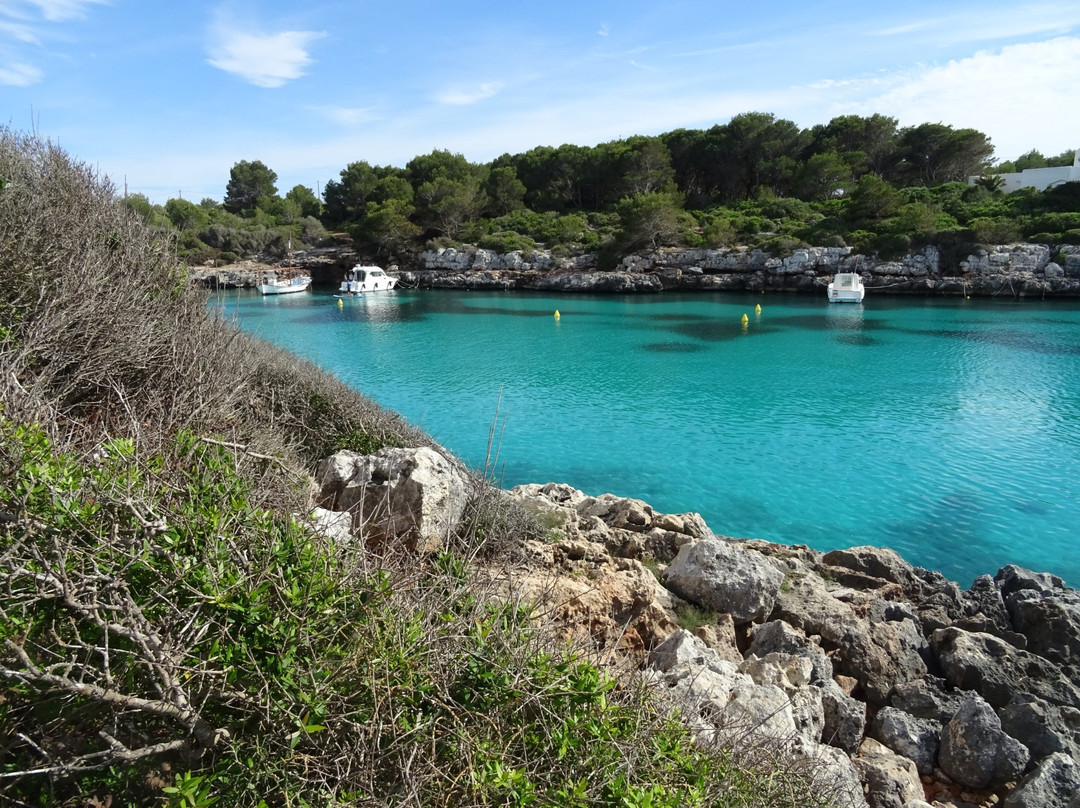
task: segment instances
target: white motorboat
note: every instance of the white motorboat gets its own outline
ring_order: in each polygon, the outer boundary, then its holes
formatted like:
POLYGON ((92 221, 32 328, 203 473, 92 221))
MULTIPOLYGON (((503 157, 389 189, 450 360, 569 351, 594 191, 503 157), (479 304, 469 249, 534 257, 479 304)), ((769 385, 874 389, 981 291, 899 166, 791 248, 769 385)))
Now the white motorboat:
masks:
POLYGON ((829 302, 844 303, 842 302, 859 303, 863 301, 865 294, 865 289, 860 275, 856 273, 837 273, 834 277, 833 281, 828 284, 828 296, 829 302))
POLYGON ((310 277, 305 275, 289 278, 278 278, 275 272, 266 272, 263 277, 263 282, 256 287, 259 292, 264 295, 276 295, 302 292, 308 289, 312 281, 310 277))
POLYGON ((348 271, 340 286, 340 293, 344 296, 357 296, 368 292, 390 290, 394 288, 399 280, 395 277, 388 275, 379 267, 373 266, 356 265, 348 271))

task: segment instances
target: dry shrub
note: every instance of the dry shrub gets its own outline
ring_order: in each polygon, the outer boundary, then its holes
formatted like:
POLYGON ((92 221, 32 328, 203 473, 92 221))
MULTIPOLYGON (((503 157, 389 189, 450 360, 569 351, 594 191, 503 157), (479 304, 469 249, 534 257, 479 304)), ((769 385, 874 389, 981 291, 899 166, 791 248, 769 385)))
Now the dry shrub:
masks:
POLYGON ((306 509, 306 470, 335 449, 432 444, 429 437, 307 363, 241 333, 207 308, 206 296, 190 287, 169 246, 128 212, 109 183, 50 144, 0 128, 0 603, 0 801, 18 805, 160 804, 209 805, 444 805, 503 804, 628 805, 754 805, 770 800, 767 779, 705 753, 637 688, 618 683, 550 641, 524 608, 493 601, 473 580, 469 562, 482 552, 498 555, 537 525, 478 478, 471 518, 451 551, 432 559, 371 554, 362 547, 331 547, 295 514, 306 509))
POLYGON ((304 467, 352 442, 367 450, 383 445, 430 444, 431 438, 311 365, 245 334, 208 310, 206 293, 191 286, 169 243, 124 206, 110 183, 48 142, 0 128, 0 310, 0 384, 8 415, 49 425, 53 435, 84 443, 125 435, 151 449, 186 427, 219 432, 236 442, 291 455, 304 467))

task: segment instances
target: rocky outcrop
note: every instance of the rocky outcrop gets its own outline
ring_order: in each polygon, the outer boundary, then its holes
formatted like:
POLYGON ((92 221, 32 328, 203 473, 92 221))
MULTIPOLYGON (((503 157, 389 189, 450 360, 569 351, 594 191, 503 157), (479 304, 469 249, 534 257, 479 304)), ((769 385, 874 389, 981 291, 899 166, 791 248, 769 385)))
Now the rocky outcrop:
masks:
MULTIPOLYGON (((948 805, 1068 805, 1075 791, 1080 735, 1080 677, 1077 672, 1078 596, 1056 577, 1013 567, 977 579, 969 591, 935 573, 911 566, 892 550, 861 547, 822 553, 804 547, 717 537, 698 514, 658 514, 646 502, 607 494, 594 497, 560 483, 516 487, 507 493, 549 530, 544 539, 525 539, 489 573, 501 596, 541 604, 544 618, 603 662, 618 658, 640 670, 659 696, 671 702, 702 743, 723 743, 804 762, 843 787, 839 805, 858 806, 948 805)), ((319 505, 311 521, 336 540, 397 541, 420 553, 435 552, 463 514, 466 480, 457 467, 433 450, 386 450, 369 456, 341 453, 319 465, 319 505)))
POLYGON ((782 572, 755 551, 716 537, 710 537, 683 545, 664 573, 663 579, 666 586, 684 599, 732 616, 736 624, 762 620, 771 612, 784 577, 782 572))
POLYGON ((1078 808, 1080 804, 1080 765, 1074 759, 1058 752, 1041 762, 1035 772, 1018 788, 1008 795, 1003 804, 1003 808, 1078 808))
POLYGON ((1002 731, 1000 720, 988 703, 977 697, 966 701, 943 729, 938 757, 942 770, 959 784, 977 789, 998 786, 1018 778, 1024 770, 1030 757, 1029 752, 1021 743, 1002 731))
MULTIPOLYGON (((558 256, 547 250, 503 253, 472 247, 431 249, 387 270, 408 287, 502 291, 535 290, 564 293, 608 293, 631 294, 667 291, 755 291, 823 293, 836 272, 859 272, 869 292, 928 295, 1038 297, 1080 297, 1080 247, 1015 244, 982 248, 949 263, 936 247, 927 247, 893 260, 859 254, 846 247, 806 247, 780 257, 745 247, 713 249, 665 248, 625 256, 615 268, 599 271, 595 253, 558 256)), ((292 271, 310 274, 316 284, 338 284, 347 269, 361 259, 349 248, 320 248, 292 254, 286 259, 249 260, 223 266, 193 267, 188 274, 192 281, 213 288, 254 288, 263 272, 272 269, 287 278, 292 271)))
POLYGON ((391 542, 402 544, 414 551, 424 553, 435 552, 459 525, 469 500, 471 485, 465 472, 433 449, 422 447, 414 449, 385 448, 369 456, 343 451, 321 462, 316 471, 318 506, 331 511, 343 511, 352 515, 352 530, 367 543, 381 545, 391 542))
POLYGON ((404 283, 424 287, 479 289, 526 289, 565 292, 604 292, 633 293, 669 290, 692 291, 760 291, 824 293, 828 283, 837 272, 859 272, 869 291, 942 295, 1006 295, 1018 297, 1080 296, 1080 254, 1075 247, 1053 248, 1035 243, 984 247, 950 265, 936 247, 928 247, 893 260, 858 254, 845 247, 807 247, 781 257, 743 247, 716 249, 665 248, 629 255, 610 271, 597 271, 595 254, 556 258, 546 250, 501 255, 485 249, 448 248, 423 252, 401 274, 404 283))

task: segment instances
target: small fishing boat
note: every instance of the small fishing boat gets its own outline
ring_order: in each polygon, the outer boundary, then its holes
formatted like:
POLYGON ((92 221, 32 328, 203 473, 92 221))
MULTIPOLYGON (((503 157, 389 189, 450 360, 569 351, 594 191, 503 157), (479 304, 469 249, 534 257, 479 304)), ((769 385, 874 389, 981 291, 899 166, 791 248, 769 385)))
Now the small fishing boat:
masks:
POLYGON ((305 275, 289 278, 278 278, 275 272, 266 272, 263 277, 263 282, 256 287, 259 292, 264 295, 274 295, 304 292, 310 287, 311 278, 305 275))
POLYGON ((387 275, 381 268, 374 266, 357 265, 348 271, 340 286, 340 293, 344 296, 357 296, 368 292, 390 290, 394 288, 399 280, 395 277, 387 275))
POLYGON ((865 289, 860 275, 856 273, 837 273, 834 277, 833 281, 828 284, 828 298, 830 303, 861 303, 865 295, 865 289))

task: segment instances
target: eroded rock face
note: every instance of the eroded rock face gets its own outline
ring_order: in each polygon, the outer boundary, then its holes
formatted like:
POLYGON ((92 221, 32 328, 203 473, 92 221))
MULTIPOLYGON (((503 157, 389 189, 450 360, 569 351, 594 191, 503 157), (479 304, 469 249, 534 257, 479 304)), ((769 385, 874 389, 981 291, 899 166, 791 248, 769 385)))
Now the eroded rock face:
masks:
POLYGON ((1017 693, 1028 693, 1051 703, 1080 708, 1080 689, 1065 677, 1057 666, 1035 654, 1017 649, 1006 642, 989 634, 973 633, 950 627, 935 631, 931 639, 947 681, 956 688, 974 690, 995 707, 1005 707, 1017 693))
POLYGON ((763 620, 771 611, 784 578, 783 573, 758 553, 717 537, 710 537, 683 545, 678 554, 664 573, 664 583, 682 598, 702 606, 731 614, 736 624, 763 620))
POLYGON ((1075 808, 1080 802, 1080 766, 1075 759, 1062 753, 1057 753, 1043 760, 1035 771, 1023 780, 1015 790, 1010 793, 1003 803, 1003 808, 1075 808))
POLYGON ((971 788, 981 789, 1016 780, 1024 770, 1030 757, 1028 750, 1019 742, 1002 731, 1000 721, 989 704, 978 698, 970 698, 943 728, 938 759, 942 770, 957 782, 971 788))
POLYGON ((612 271, 597 271, 595 253, 559 258, 542 249, 501 254, 478 248, 430 250, 418 255, 415 269, 397 273, 406 284, 455 288, 542 289, 570 292, 647 292, 665 290, 799 291, 822 293, 829 280, 838 272, 858 272, 869 288, 886 287, 892 292, 948 294, 1076 295, 1080 290, 1073 247, 1060 247, 1056 252, 1044 245, 1016 244, 977 250, 952 267, 943 265, 940 252, 932 245, 894 260, 853 253, 850 248, 812 247, 797 249, 782 257, 744 247, 714 249, 664 248, 626 255, 612 271))
POLYGON ((885 707, 877 713, 871 726, 869 734, 896 753, 904 756, 912 761, 920 775, 931 775, 935 769, 940 742, 941 723, 931 719, 918 718, 897 708, 885 707))
MULTIPOLYGON (((538 514, 551 531, 543 541, 523 540, 515 550, 513 573, 496 572, 507 597, 546 603, 543 614, 576 640, 588 639, 605 660, 619 652, 642 667, 659 692, 688 710, 683 716, 703 742, 752 736, 790 757, 829 762, 840 780, 865 786, 871 805, 919 805, 912 773, 934 778, 943 773, 966 789, 984 789, 1017 780, 1030 758, 1033 768, 1015 792, 1013 805, 1052 804, 1073 771, 1062 759, 1074 760, 1080 745, 1080 683, 1076 662, 1076 594, 1055 577, 1007 566, 993 578, 982 576, 967 592, 935 573, 909 566, 893 551, 862 547, 825 553, 755 541, 731 541, 715 536, 698 514, 660 514, 643 501, 606 494, 594 497, 561 483, 516 487, 510 495, 538 514), (677 626, 689 600, 718 613, 716 619, 689 632, 677 626), (874 718, 866 739, 868 704, 874 718)), ((320 465, 321 504, 349 515, 366 540, 375 535, 410 537, 409 527, 423 522, 425 497, 436 503, 447 486, 426 478, 454 477, 454 466, 420 460, 415 453, 365 458, 343 453, 320 465), (388 507, 377 516, 362 503, 375 490, 384 505, 392 501, 392 480, 405 492, 413 480, 425 484, 424 496, 401 499, 410 505, 403 514, 388 507)), ((317 511, 322 531, 340 535, 340 516, 317 511)), ((452 507, 434 529, 443 536, 454 519, 452 507)), ((862 807, 866 802, 856 788, 846 804, 862 807)), ((436 547, 403 537, 415 549, 436 547)))
POLYGON ((466 473, 430 447, 411 448, 385 448, 368 456, 345 450, 321 462, 315 472, 319 490, 317 501, 320 506, 332 511, 345 511, 352 515, 352 530, 366 542, 378 544, 389 542, 399 543, 418 553, 430 553, 440 549, 448 535, 458 527, 468 504, 471 488, 466 473))
POLYGON ((998 711, 1004 730, 1029 748, 1034 760, 1040 760, 1056 753, 1064 753, 1080 761, 1080 709, 1050 704, 1027 694, 1017 694, 1010 703, 998 711))
POLYGON ((902 808, 913 799, 921 799, 923 795, 922 784, 913 762, 872 739, 867 739, 859 749, 859 753, 853 762, 867 788, 868 802, 872 808, 902 808))

